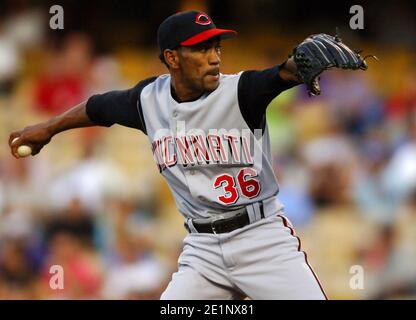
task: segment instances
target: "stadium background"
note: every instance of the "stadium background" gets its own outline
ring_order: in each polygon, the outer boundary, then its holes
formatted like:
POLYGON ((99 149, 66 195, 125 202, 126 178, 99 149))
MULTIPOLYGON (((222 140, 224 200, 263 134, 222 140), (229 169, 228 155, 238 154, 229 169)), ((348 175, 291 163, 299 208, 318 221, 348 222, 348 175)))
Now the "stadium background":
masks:
POLYGON ((268 122, 271 133, 275 168, 281 187, 280 197, 290 218, 302 240, 302 246, 331 299, 416 298, 416 56, 416 4, 398 1, 362 3, 365 15, 365 30, 349 30, 350 6, 357 3, 333 3, 331 8, 321 8, 314 2, 261 0, 151 1, 140 3, 136 1, 4 1, 0 3, 0 139, 3 143, 0 149, 0 299, 157 299, 175 270, 185 231, 169 190, 158 172, 145 136, 134 130, 120 127, 80 129, 58 135, 37 157, 17 160, 10 155, 7 140, 10 132, 49 118, 88 98, 91 94, 129 87, 146 77, 167 72, 157 58, 156 35, 157 26, 165 17, 177 11, 196 8, 211 14, 217 26, 239 30, 239 37, 223 43, 222 73, 232 73, 250 69, 259 69, 283 62, 296 44, 312 33, 332 33, 338 25, 345 43, 379 57, 380 62, 369 60, 369 72, 329 71, 322 76, 322 96, 308 98, 303 86, 292 89, 273 101, 268 110, 268 122), (51 30, 49 9, 55 3, 64 7, 64 30, 51 30), (51 265, 64 266, 64 290, 52 290, 49 286, 51 265), (351 279, 361 267, 364 272, 363 288, 351 279))

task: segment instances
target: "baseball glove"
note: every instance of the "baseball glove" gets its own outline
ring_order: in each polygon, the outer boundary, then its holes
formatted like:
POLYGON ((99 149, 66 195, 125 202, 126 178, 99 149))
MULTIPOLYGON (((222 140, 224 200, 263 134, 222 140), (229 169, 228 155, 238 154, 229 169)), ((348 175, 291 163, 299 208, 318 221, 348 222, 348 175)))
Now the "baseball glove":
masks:
POLYGON ((319 76, 323 71, 333 67, 345 69, 358 70, 356 69, 366 70, 368 67, 365 59, 360 56, 358 52, 352 50, 342 42, 338 35, 332 36, 325 34, 316 34, 308 37, 299 45, 293 49, 293 53, 294 61, 297 67, 297 76, 306 84, 309 95, 320 95, 319 76))

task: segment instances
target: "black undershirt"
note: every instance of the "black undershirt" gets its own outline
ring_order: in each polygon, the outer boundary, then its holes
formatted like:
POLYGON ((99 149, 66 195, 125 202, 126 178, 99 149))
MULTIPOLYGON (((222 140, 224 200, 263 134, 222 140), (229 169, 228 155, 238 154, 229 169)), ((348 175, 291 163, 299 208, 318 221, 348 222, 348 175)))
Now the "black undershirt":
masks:
MULTIPOLYGON (((279 70, 282 65, 280 65, 260 71, 245 71, 241 74, 238 85, 238 102, 243 117, 251 130, 258 128, 264 129, 266 108, 273 99, 282 92, 296 85, 296 82, 283 80, 279 75, 279 70)), ((92 95, 87 102, 86 109, 87 114, 91 121, 97 125, 109 127, 116 124, 140 130, 146 134, 146 129, 139 98, 143 88, 154 81, 158 77, 151 77, 140 82, 132 88, 125 90, 112 91, 102 94, 92 95)))
POLYGON ((294 81, 285 81, 280 77, 279 72, 281 65, 279 65, 260 71, 252 70, 243 72, 239 80, 238 87, 238 101, 240 109, 244 119, 252 131, 255 129, 264 129, 266 121, 265 116, 266 110, 271 101, 282 92, 297 85, 298 83, 294 81))

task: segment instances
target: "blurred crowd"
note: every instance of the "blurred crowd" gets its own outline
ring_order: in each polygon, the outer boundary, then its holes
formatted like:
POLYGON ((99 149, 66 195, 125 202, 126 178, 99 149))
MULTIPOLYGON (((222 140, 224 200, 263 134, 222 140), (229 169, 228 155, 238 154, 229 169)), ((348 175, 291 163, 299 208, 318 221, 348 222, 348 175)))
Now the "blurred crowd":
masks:
MULTIPOLYGON (((169 190, 159 174, 145 136, 134 130, 120 127, 79 129, 57 135, 38 156, 17 160, 10 155, 7 143, 9 133, 59 114, 93 94, 132 86, 141 79, 167 72, 157 58, 157 49, 133 46, 116 48, 108 53, 96 53, 94 39, 86 33, 68 32, 58 40, 48 36, 52 31, 45 28, 46 17, 38 10, 25 10, 0 20, 0 138, 4 145, 0 150, 0 299, 158 299, 177 267, 176 263, 186 232, 169 190), (63 289, 52 288, 51 282, 56 264, 64 269, 63 289)), ((276 175, 280 185, 280 198, 302 241, 302 246, 328 294, 333 299, 416 298, 416 68, 414 64, 415 49, 393 48, 389 51, 373 42, 359 44, 379 57, 380 63, 368 59, 368 72, 331 70, 321 76, 322 95, 309 98, 303 85, 293 88, 272 101, 267 112, 276 175), (363 287, 351 288, 352 267, 359 265, 363 271, 363 287)), ((223 73, 229 73, 249 69, 261 69, 284 61, 292 46, 306 36, 282 35, 271 30, 260 38, 244 35, 223 45, 223 73)))

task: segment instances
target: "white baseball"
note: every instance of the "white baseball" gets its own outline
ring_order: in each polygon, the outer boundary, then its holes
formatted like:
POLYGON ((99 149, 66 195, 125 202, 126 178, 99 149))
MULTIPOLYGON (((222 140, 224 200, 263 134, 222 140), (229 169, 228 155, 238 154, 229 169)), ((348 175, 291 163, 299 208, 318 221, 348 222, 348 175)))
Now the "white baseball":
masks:
MULTIPOLYGON (((20 157, 26 157, 30 155, 31 155, 32 151, 31 147, 26 145, 22 145, 18 147, 17 152, 20 157)), ((20 139, 17 137, 13 139, 12 144, 17 140, 20 139)))

